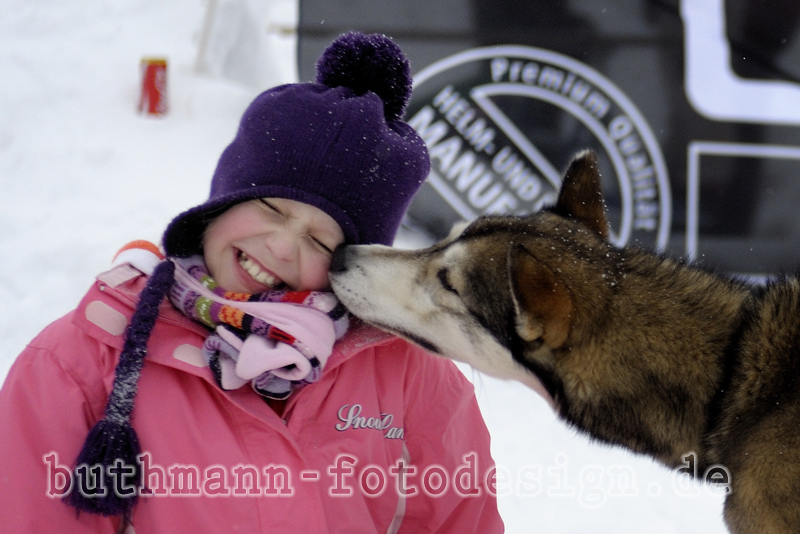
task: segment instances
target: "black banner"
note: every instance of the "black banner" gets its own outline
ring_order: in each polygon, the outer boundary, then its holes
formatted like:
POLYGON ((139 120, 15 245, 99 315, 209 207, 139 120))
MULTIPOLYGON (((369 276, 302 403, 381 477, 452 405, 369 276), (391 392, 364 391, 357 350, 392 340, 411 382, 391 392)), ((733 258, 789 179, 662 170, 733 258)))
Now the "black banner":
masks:
POLYGON ((563 169, 575 151, 591 147, 599 153, 614 242, 652 247, 738 273, 759 275, 794 269, 800 257, 800 42, 800 3, 795 0, 709 0, 673 1, 623 0, 612 2, 417 0, 402 2, 376 2, 368 0, 300 0, 300 79, 312 79, 316 59, 331 39, 348 30, 385 33, 395 39, 411 58, 416 87, 405 118, 421 133, 431 152, 432 172, 409 211, 410 221, 434 238, 445 236, 454 222, 487 213, 528 213, 553 200, 563 169))

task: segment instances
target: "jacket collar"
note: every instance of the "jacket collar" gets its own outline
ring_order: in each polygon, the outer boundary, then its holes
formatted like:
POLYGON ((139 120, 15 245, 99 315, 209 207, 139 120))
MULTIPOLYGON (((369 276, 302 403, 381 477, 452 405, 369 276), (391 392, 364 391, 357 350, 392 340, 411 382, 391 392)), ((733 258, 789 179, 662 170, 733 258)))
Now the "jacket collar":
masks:
MULTIPOLYGON (((72 322, 90 336, 118 350, 122 349, 126 329, 134 310, 140 292, 146 284, 147 276, 128 264, 122 264, 100 274, 79 305, 72 322)), ((158 320, 151 338, 148 361, 179 369, 214 381, 212 373, 206 365, 200 349, 210 331, 204 326, 186 317, 166 299, 161 306, 158 320)), ((396 337, 352 317, 349 331, 336 344, 323 373, 328 373, 361 351, 389 343, 396 337)))

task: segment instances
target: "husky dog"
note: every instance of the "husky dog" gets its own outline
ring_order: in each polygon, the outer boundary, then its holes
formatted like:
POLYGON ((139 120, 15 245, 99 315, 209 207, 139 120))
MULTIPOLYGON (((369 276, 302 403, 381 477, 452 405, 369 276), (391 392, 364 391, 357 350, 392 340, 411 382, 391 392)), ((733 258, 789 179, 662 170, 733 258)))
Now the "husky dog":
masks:
POLYGON ((555 206, 527 217, 486 216, 458 230, 442 242, 424 250, 406 251, 377 246, 349 246, 336 251, 330 273, 333 290, 350 311, 368 322, 406 338, 439 355, 464 362, 490 375, 522 381, 545 396, 564 420, 594 438, 650 456, 673 468, 684 465, 687 454, 693 455, 698 473, 716 472, 728 486, 724 516, 731 533, 800 533, 800 281, 793 276, 755 287, 637 248, 618 248, 611 245, 595 155, 587 150, 571 161, 555 206))

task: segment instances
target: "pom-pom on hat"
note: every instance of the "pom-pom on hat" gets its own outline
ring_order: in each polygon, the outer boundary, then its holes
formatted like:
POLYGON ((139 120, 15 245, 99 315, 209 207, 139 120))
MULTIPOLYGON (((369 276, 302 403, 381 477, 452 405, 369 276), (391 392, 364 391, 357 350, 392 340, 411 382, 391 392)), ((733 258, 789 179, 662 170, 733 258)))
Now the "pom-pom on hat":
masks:
POLYGON ((330 215, 341 226, 347 244, 391 244, 410 201, 428 174, 430 163, 426 146, 417 133, 401 118, 411 94, 410 64, 399 47, 385 35, 352 32, 341 36, 328 47, 318 61, 316 83, 288 84, 265 91, 252 102, 243 115, 236 137, 222 154, 213 177, 209 199, 203 204, 181 214, 170 223, 164 235, 164 246, 168 255, 185 257, 202 251, 202 235, 210 221, 234 204, 255 198, 274 197, 290 199, 315 206, 330 215))

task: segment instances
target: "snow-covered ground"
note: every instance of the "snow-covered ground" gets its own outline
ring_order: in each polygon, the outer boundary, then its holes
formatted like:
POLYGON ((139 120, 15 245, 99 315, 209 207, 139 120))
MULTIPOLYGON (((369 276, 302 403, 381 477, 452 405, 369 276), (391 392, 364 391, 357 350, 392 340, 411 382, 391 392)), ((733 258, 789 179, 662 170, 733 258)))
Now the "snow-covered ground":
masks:
MULTIPOLYGON (((204 200, 217 157, 232 137, 242 111, 261 88, 295 79, 294 37, 282 30, 294 23, 298 10, 293 0, 266 0, 248 14, 242 11, 245 0, 221 0, 204 59, 205 73, 197 73, 198 53, 206 9, 202 0, 116 0, 108 3, 89 0, 1 0, 0 27, 0 303, 0 381, 17 355, 42 327, 74 307, 97 273, 104 269, 119 246, 135 238, 158 240, 167 222, 179 212, 204 200), (144 56, 168 57, 170 112, 164 119, 138 115, 139 60, 144 56), (265 64, 254 79, 249 63, 259 58, 265 64), (259 52, 243 56, 238 52, 256 43, 259 52)), ((502 474, 499 503, 509 533, 725 533, 721 517, 722 497, 642 458, 590 442, 558 422, 545 403, 521 385, 499 381, 463 369, 474 384, 492 436, 495 458, 502 474)))

